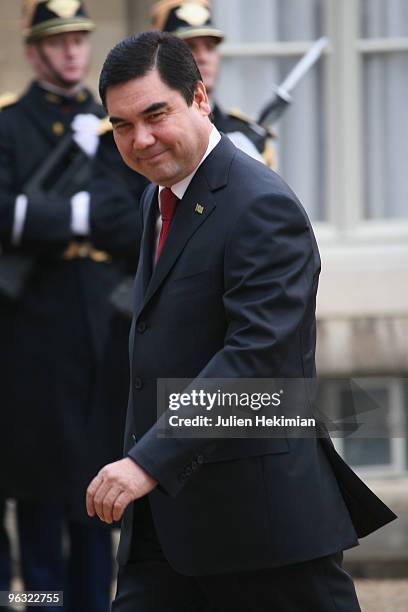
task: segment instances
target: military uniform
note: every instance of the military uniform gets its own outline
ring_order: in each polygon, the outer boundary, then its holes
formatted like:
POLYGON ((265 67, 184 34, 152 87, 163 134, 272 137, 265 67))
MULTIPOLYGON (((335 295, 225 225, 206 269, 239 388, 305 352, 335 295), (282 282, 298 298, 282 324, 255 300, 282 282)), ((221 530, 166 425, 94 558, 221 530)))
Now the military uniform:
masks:
POLYGON ((139 242, 137 203, 145 183, 124 167, 116 151, 111 133, 102 134, 88 189, 91 195, 90 234, 86 239, 76 239, 70 228, 69 198, 39 195, 29 198, 21 243, 17 249, 11 245, 14 204, 25 185, 70 129, 71 122, 78 113, 103 114, 88 91, 83 91, 74 99, 68 100, 49 93, 34 82, 19 102, 3 110, 0 116, 0 239, 4 253, 23 253, 33 258, 35 264, 22 296, 16 303, 0 299, 0 317, 2 393, 0 463, 6 467, 0 480, 0 497, 28 501, 61 500, 64 516, 73 521, 87 521, 85 506, 85 486, 103 465, 121 457, 122 435, 128 391, 127 338, 130 324, 110 305, 109 296, 137 261, 139 242))
MULTIPOLYGON (((276 137, 273 131, 267 126, 260 125, 249 117, 237 110, 224 111, 217 103, 213 108, 213 121, 218 130, 228 135, 233 134, 237 132, 243 134, 253 145, 268 166, 272 168, 276 167, 276 159, 274 150, 271 141, 276 137)), ((236 143, 238 147, 240 143, 236 143)))
POLYGON ((39 499, 50 491, 63 493, 76 515, 85 515, 84 500, 81 494, 77 499, 68 483, 75 484, 84 472, 84 461, 89 462, 83 482, 108 460, 120 456, 120 434, 127 397, 127 323, 113 310, 108 297, 124 277, 129 267, 135 268, 138 251, 137 201, 145 183, 124 167, 116 151, 111 131, 102 135, 88 188, 91 194, 90 235, 84 240, 72 236, 69 198, 35 194, 29 198, 23 234, 18 248, 12 246, 11 239, 16 198, 63 137, 70 132, 73 119, 79 112, 103 116, 103 111, 86 89, 70 100, 57 95, 33 83, 25 95, 16 103, 4 109, 0 115, 0 240, 4 252, 20 252, 32 256, 36 262, 22 297, 16 302, 0 301, 2 404, 10 409, 1 412, 2 430, 11 444, 1 444, 2 464, 11 466, 0 480, 0 493, 18 498, 39 499), (113 341, 117 346, 115 353, 106 350, 113 341), (98 453, 90 452, 98 444, 98 453))
MULTIPOLYGON (((88 518, 85 507, 85 487, 102 466, 121 457, 124 421, 128 394, 128 366, 127 343, 130 322, 119 314, 110 302, 111 293, 137 264, 139 245, 138 200, 147 182, 124 165, 116 149, 111 131, 102 120, 106 113, 85 88, 70 96, 61 95, 56 89, 34 81, 19 100, 4 107, 0 115, 0 258, 13 254, 32 261, 32 267, 21 296, 15 301, 0 295, 0 370, 2 378, 0 424, 0 462, 4 467, 0 480, 0 498, 14 498, 18 500, 23 569, 29 576, 31 590, 51 589, 55 575, 48 580, 49 571, 62 572, 61 559, 56 557, 63 519, 72 527, 71 548, 73 590, 67 589, 65 596, 72 601, 63 608, 78 612, 108 611, 111 565, 110 534, 101 524, 88 518), (89 175, 82 189, 89 194, 89 232, 78 237, 72 225, 71 195, 67 189, 59 195, 45 179, 37 186, 34 179, 64 140, 70 143, 69 155, 53 170, 62 176, 73 159, 80 155, 89 175), (79 115, 97 117, 100 126, 97 152, 91 160, 71 139, 73 120, 79 115), (15 240, 16 204, 21 193, 26 195, 26 210, 19 238, 15 240), (48 557, 32 563, 27 558, 35 543, 38 553, 48 557), (35 542, 36 532, 43 530, 43 541, 35 542)), ((53 24, 68 26, 65 31, 91 29, 81 7, 71 19, 55 17, 53 24)), ((51 2, 38 4, 40 12, 34 35, 43 35, 42 20, 49 18, 51 2)))

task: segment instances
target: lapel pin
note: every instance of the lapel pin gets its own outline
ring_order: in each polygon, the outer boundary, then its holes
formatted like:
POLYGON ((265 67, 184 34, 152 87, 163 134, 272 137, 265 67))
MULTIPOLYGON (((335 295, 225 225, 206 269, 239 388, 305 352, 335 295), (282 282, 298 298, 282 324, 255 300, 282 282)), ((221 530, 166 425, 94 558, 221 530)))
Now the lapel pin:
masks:
POLYGON ((203 205, 197 203, 195 207, 195 212, 199 214, 203 214, 204 210, 204 206, 201 206, 203 205))

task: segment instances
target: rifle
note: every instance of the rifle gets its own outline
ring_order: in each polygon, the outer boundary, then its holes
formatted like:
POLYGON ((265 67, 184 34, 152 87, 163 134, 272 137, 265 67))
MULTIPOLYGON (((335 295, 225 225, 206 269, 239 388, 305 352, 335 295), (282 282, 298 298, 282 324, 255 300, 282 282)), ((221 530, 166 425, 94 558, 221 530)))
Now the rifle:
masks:
POLYGON ((28 197, 40 194, 46 194, 47 196, 64 197, 70 198, 76 193, 84 189, 84 186, 89 182, 91 175, 92 160, 82 150, 74 140, 72 134, 67 134, 25 185, 23 191, 28 197))
POLYGON ((262 110, 257 121, 260 124, 273 125, 280 117, 292 102, 291 92, 301 79, 317 61, 320 57, 328 44, 328 37, 321 37, 313 44, 309 50, 294 67, 282 83, 276 88, 274 98, 262 110))
MULTIPOLYGON (((72 134, 67 134, 24 186, 23 191, 29 199, 34 196, 38 198, 42 196, 71 197, 76 193, 83 190, 90 178, 92 167, 92 159, 85 154, 75 142, 72 134)), ((0 252, 0 297, 12 302, 16 301, 22 296, 27 283, 35 268, 37 262, 34 257, 18 253, 4 253, 0 252)))

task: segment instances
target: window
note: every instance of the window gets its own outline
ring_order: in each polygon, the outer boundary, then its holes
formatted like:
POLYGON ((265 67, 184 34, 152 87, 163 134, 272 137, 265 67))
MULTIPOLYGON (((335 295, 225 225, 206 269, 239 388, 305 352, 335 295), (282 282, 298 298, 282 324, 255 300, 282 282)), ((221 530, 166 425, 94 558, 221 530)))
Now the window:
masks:
POLYGON ((408 217, 408 82, 405 69, 408 64, 408 3, 404 0, 275 0, 213 0, 215 21, 226 33, 218 96, 225 107, 237 107, 256 118, 264 105, 273 95, 273 86, 280 83, 297 60, 310 48, 311 42, 323 35, 329 36, 330 44, 323 57, 295 88, 291 107, 275 127, 278 134, 277 149, 280 172, 298 194, 314 222, 323 222, 339 240, 366 232, 387 231, 408 234, 408 225, 392 224, 392 220, 405 221, 408 217))
MULTIPOLYGON (((322 35, 322 0, 304 0, 300 3, 296 0, 255 0, 250 3, 245 0, 220 0, 213 2, 216 22, 226 34, 227 41, 224 47, 224 56, 218 90, 218 97, 226 108, 238 107, 256 119, 265 105, 273 98, 275 86, 282 82, 293 66, 308 49, 313 41, 322 35)), ((323 98, 322 92, 323 68, 318 63, 299 84, 294 95, 294 103, 275 127, 278 137, 276 146, 279 162, 279 171, 298 194, 313 219, 324 220, 326 192, 325 185, 325 152, 323 98)))
POLYGON ((404 0, 362 0, 360 6, 360 21, 361 35, 360 48, 363 58, 363 95, 362 99, 364 123, 365 185, 365 216, 372 219, 401 217, 408 218, 408 183, 407 179, 408 161, 408 81, 406 77, 408 62, 408 3, 404 0))
POLYGON ((351 466, 364 476, 400 475, 408 470, 407 456, 408 448, 406 433, 408 423, 406 403, 407 381, 403 379, 374 377, 370 378, 340 379, 324 381, 320 389, 320 404, 329 408, 330 415, 334 415, 343 423, 360 423, 359 427, 352 433, 343 437, 338 432, 333 434, 333 440, 338 451, 351 466))

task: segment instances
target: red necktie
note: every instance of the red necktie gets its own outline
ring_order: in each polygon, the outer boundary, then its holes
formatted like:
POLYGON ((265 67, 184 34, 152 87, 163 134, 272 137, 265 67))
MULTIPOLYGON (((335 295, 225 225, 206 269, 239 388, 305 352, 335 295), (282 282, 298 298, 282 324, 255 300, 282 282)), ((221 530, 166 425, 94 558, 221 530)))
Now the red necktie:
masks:
POLYGON ((177 196, 170 190, 172 189, 165 187, 160 193, 160 211, 162 219, 162 223, 156 255, 156 263, 159 258, 164 245, 175 213, 178 200, 177 196))

